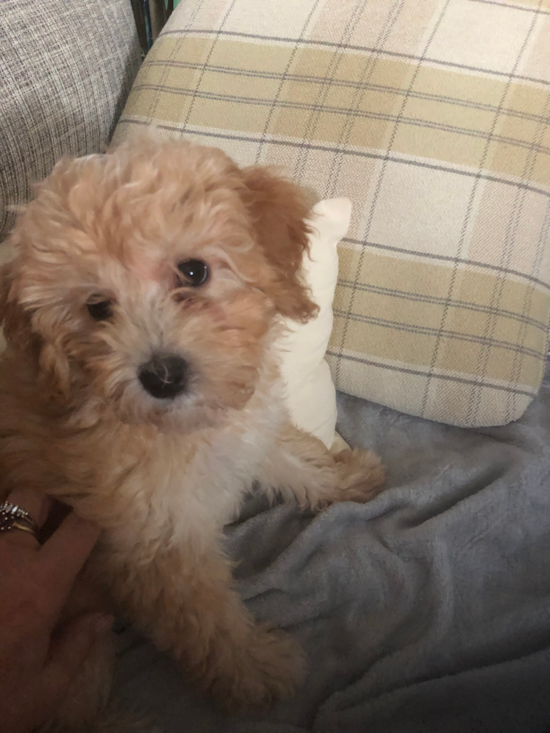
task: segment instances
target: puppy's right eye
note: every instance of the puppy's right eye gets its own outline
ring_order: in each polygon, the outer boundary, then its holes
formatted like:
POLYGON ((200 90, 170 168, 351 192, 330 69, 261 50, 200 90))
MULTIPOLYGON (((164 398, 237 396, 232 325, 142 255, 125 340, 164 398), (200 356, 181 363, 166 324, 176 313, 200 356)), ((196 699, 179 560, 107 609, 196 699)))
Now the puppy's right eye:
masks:
POLYGON ((88 312, 93 319, 97 321, 102 321, 111 318, 113 314, 112 301, 110 300, 102 300, 104 301, 91 302, 86 304, 88 312))

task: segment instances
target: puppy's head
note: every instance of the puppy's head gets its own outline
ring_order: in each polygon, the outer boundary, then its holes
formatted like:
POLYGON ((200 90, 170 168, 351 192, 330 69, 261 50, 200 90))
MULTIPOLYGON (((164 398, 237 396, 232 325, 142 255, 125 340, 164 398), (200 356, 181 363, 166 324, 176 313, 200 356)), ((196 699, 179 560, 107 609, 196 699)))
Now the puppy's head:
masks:
POLYGON ((3 268, 0 283, 0 313, 9 346, 36 365, 37 374, 53 399, 65 401, 73 410, 89 404, 106 404, 123 420, 189 425, 231 408, 241 409, 253 394, 272 326, 278 314, 306 322, 316 311, 300 279, 301 258, 308 245, 307 203, 301 190, 261 168, 240 169, 221 151, 177 141, 156 142, 146 136, 123 145, 111 153, 60 162, 20 218, 11 237, 16 254, 14 261, 3 268))

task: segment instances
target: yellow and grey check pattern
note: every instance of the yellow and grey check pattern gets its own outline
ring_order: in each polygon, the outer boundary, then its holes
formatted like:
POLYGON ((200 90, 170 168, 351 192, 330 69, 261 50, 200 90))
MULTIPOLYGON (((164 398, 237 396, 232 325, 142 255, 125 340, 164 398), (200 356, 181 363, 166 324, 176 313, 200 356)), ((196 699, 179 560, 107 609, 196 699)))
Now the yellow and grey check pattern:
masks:
POLYGON ((355 204, 350 235, 341 243, 339 281, 334 305, 335 323, 328 354, 337 389, 417 415, 464 426, 502 424, 520 417, 540 386, 546 352, 550 302, 550 0, 262 0, 190 0, 180 5, 143 65, 114 138, 121 141, 136 126, 155 125, 167 134, 187 137, 225 149, 239 164, 275 164, 321 199, 347 195, 355 204))

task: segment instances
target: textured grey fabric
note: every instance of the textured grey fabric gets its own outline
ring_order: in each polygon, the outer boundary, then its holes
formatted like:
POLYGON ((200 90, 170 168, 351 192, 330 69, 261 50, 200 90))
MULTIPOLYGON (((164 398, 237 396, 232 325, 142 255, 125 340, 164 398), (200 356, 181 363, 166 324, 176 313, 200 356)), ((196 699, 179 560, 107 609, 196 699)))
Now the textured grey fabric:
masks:
POLYGON ((368 505, 340 504, 315 517, 281 506, 270 509, 251 503, 246 517, 227 531, 229 553, 241 560, 237 573, 239 587, 253 612, 260 618, 271 619, 298 636, 308 654, 310 670, 307 682, 292 701, 278 705, 264 717, 228 719, 190 693, 172 661, 130 634, 125 637, 126 649, 119 657, 116 692, 128 702, 139 702, 153 712, 166 733, 337 733, 544 733, 550 729, 550 377, 548 373, 540 394, 519 422, 504 427, 469 430, 440 425, 402 415, 349 396, 339 396, 340 430, 350 442, 374 447, 390 467, 389 489, 368 505))
POLYGON ((0 3, 0 241, 6 237, 14 222, 14 215, 6 207, 27 203, 31 184, 44 178, 63 154, 82 155, 99 151, 108 143, 139 66, 140 54, 130 0, 12 0, 0 3))

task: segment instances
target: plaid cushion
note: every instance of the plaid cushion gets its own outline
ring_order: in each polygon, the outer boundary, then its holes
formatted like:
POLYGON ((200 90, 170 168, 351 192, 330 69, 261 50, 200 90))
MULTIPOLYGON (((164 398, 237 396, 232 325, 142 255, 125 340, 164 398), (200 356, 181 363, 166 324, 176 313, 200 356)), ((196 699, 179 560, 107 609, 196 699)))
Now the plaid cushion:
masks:
POLYGON ((126 0, 12 0, 2 3, 0 21, 0 243, 13 226, 15 214, 9 208, 26 203, 31 195, 31 184, 44 178, 63 154, 82 155, 100 151, 109 141, 140 63, 140 52, 130 3, 126 0))
POLYGON ((167 134, 188 137, 223 148, 240 164, 277 164, 297 182, 314 190, 318 198, 349 197, 354 203, 352 227, 340 247, 340 272, 334 307, 335 323, 328 354, 337 388, 409 413, 464 426, 502 424, 520 417, 541 384, 547 342, 550 296, 550 0, 263 0, 188 0, 180 5, 146 60, 133 89, 115 139, 120 140, 136 127, 155 124, 167 134))

